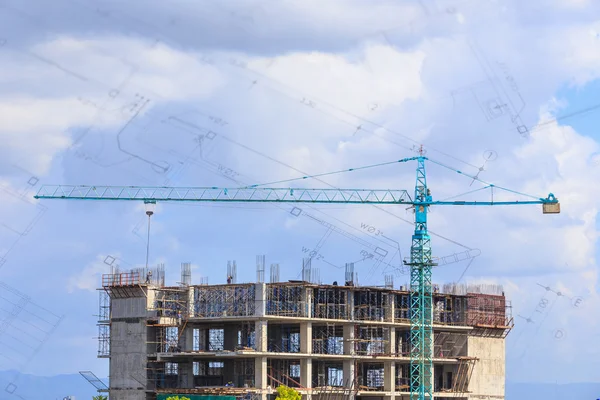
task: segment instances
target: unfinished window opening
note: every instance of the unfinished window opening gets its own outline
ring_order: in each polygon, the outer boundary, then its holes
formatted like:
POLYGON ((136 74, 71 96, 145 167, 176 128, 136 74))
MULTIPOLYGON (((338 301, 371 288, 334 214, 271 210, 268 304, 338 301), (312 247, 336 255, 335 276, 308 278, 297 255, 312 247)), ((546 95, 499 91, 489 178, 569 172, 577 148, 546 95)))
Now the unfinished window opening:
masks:
POLYGON ((344 386, 343 368, 343 364, 340 362, 323 361, 313 360, 313 375, 312 377, 313 387, 325 387, 344 386))
POLYGON ((396 330, 396 355, 404 357, 410 357, 410 331, 402 331, 396 330))
POLYGON ((237 344, 239 348, 249 348, 256 349, 255 341, 256 343, 255 327, 254 323, 243 323, 238 331, 238 339, 237 344))
POLYGON ((379 327, 365 327, 357 326, 355 332, 355 352, 359 355, 380 355, 385 354, 385 348, 388 341, 386 338, 389 336, 389 328, 379 327))
POLYGON ((176 363, 167 362, 166 364, 165 362, 165 374, 168 375, 177 375, 178 373, 178 364, 176 363))
POLYGON ((200 374, 200 363, 198 362, 193 362, 193 375, 195 376, 199 376, 200 374))
POLYGON ((194 309, 196 317, 212 317, 235 316, 252 316, 255 312, 255 284, 234 284, 232 285, 224 285, 208 287, 209 286, 198 286, 194 288, 194 309))
POLYGON ((267 359, 267 384, 273 387, 276 387, 282 384, 291 387, 300 387, 300 360, 273 359, 267 359))
POLYGON ((224 329, 209 329, 209 351, 220 351, 224 350, 224 329))
POLYGON ((178 327, 167 327, 165 330, 165 342, 166 352, 178 352, 181 350, 178 342, 179 340, 179 331, 178 327))
POLYGON ((223 375, 224 362, 216 361, 212 361, 208 363, 208 375, 211 376, 218 376, 223 375))
POLYGON ((307 289, 306 287, 301 285, 279 284, 269 284, 267 287, 267 296, 266 311, 267 315, 303 317, 307 316, 306 309, 305 293, 307 289))
POLYGON ((364 380, 365 386, 370 388, 379 390, 383 390, 384 382, 384 370, 383 366, 377 365, 366 365, 365 368, 364 380))
POLYGON ((299 379, 300 377, 300 365, 298 364, 292 364, 294 365, 290 365, 289 373, 290 377, 299 379))
POLYGON ((200 346, 200 329, 195 328, 194 330, 193 328, 193 346, 192 350, 195 351, 200 351, 201 347, 200 346))
POLYGON ((269 351, 273 352, 296 353, 300 352, 300 340, 299 325, 273 325, 275 324, 268 326, 268 336, 269 340, 268 345, 269 351))
POLYGON ((336 325, 327 325, 325 326, 313 326, 313 353, 320 354, 335 354, 339 355, 343 354, 343 327, 336 325))
POLYGON ((328 288, 316 288, 313 292, 313 300, 312 309, 314 318, 333 319, 348 319, 347 290, 345 289, 334 287, 330 287, 328 288))
POLYGON ((395 304, 394 310, 395 320, 398 321, 406 322, 410 321, 410 295, 407 293, 396 293, 394 297, 394 306, 395 304))
POLYGON ((463 334, 447 332, 434 332, 434 358, 454 358, 467 355, 467 341, 468 337, 467 334, 463 334))
POLYGON ((329 367, 328 370, 328 385, 331 386, 342 386, 344 385, 343 380, 343 369, 341 368, 333 367, 329 367))
POLYGON ((410 387, 410 381, 409 372, 410 364, 396 364, 396 391, 409 391, 410 387))
POLYGON ((255 383, 254 379, 255 377, 255 363, 254 359, 243 359, 239 360, 235 360, 233 368, 234 376, 234 385, 238 387, 254 387, 255 383))
POLYGON ((386 321, 390 319, 387 314, 388 298, 389 294, 381 291, 359 290, 354 292, 354 316, 356 320, 386 321))
POLYGON ((453 373, 452 371, 448 371, 447 373, 446 371, 446 379, 444 387, 446 389, 452 389, 453 385, 453 373))

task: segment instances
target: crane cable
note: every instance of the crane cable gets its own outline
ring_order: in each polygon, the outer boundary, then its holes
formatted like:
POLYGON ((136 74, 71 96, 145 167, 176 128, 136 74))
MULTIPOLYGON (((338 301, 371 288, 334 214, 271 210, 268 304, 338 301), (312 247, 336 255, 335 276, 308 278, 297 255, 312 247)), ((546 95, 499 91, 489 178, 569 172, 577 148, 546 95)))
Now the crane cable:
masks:
MULTIPOLYGON (((265 183, 251 185, 240 187, 240 189, 244 189, 255 188, 274 184, 285 183, 294 181, 320 177, 341 173, 367 169, 417 160, 420 158, 431 161, 433 163, 448 169, 461 175, 468 177, 487 186, 470 192, 464 193, 467 194, 489 188, 494 189, 494 188, 508 192, 532 198, 538 200, 544 200, 544 199, 531 195, 492 184, 482 180, 475 176, 470 175, 431 158, 422 156, 423 157, 413 157, 375 164, 329 172, 312 175, 310 175, 265 183)), ((453 198, 460 196, 460 195, 450 197, 453 198)))

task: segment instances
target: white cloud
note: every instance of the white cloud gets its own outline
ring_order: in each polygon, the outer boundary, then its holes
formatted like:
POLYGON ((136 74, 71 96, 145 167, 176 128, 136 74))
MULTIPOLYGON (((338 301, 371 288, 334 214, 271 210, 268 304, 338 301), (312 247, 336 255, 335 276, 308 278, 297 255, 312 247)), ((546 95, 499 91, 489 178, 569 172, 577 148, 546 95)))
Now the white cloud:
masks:
POLYGON ((27 52, 9 51, 0 57, 3 72, 0 84, 9 87, 0 98, 0 139, 3 145, 3 157, 9 163, 17 163, 39 175, 47 174, 53 159, 58 153, 70 147, 72 143, 71 129, 93 126, 97 129, 115 129, 127 121, 142 104, 140 96, 150 100, 144 112, 158 104, 173 101, 191 101, 205 98, 215 91, 224 82, 220 72, 210 65, 202 63, 196 55, 176 50, 161 44, 151 46, 142 40, 116 36, 88 39, 63 36, 35 45, 27 52), (137 65, 130 63, 126 58, 135 58, 137 65), (143 95, 136 94, 137 90, 144 91, 143 95))
POLYGON ((66 288, 69 294, 76 290, 84 290, 94 292, 101 284, 101 278, 102 274, 110 273, 110 266, 105 263, 106 255, 97 255, 95 261, 90 262, 84 269, 70 277, 66 288))

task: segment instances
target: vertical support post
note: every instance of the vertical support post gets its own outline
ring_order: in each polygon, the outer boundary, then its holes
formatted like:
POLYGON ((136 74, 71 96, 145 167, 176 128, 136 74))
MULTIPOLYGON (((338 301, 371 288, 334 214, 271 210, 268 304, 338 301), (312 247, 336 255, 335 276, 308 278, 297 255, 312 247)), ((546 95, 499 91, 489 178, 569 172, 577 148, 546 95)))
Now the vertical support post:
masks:
POLYGON ((386 305, 385 314, 385 320, 393 323, 395 320, 395 300, 396 294, 394 293, 389 293, 388 296, 388 304, 386 305))
POLYGON ((300 380, 300 384, 305 388, 308 389, 306 395, 305 400, 311 400, 312 396, 312 375, 313 377, 312 370, 312 358, 306 358, 301 360, 300 380))
POLYGON ((390 327, 389 326, 386 340, 387 340, 386 344, 385 349, 386 354, 393 356, 395 356, 396 352, 396 328, 394 327, 390 327))
POLYGON ((260 320, 255 322, 255 344, 257 352, 267 352, 267 333, 268 325, 267 321, 262 321, 260 320))
POLYGON ((312 354, 312 345, 313 341, 312 334, 312 322, 304 322, 300 324, 300 353, 312 354))
POLYGON ((351 359, 343 360, 343 379, 349 389, 351 394, 348 396, 348 400, 354 400, 355 398, 354 391, 360 383, 355 382, 356 371, 355 370, 355 360, 351 359))
POLYGON ((427 214, 431 198, 430 192, 427 187, 424 160, 421 151, 421 156, 417 158, 418 164, 416 175, 416 181, 414 202, 415 210, 415 229, 412 239, 410 262, 410 317, 411 322, 410 339, 410 400, 418 400, 433 399, 432 377, 433 373, 432 352, 433 341, 432 334, 432 291, 431 270, 432 266, 430 237, 427 230, 427 214))
POLYGON ((255 360, 255 388, 260 389, 261 400, 266 400, 267 396, 267 357, 256 357, 255 360))
POLYGON ((264 317, 266 314, 266 292, 267 288, 265 283, 255 283, 255 315, 258 317, 264 317))
POLYGON ((195 388, 194 381, 193 366, 193 362, 189 361, 191 362, 179 363, 180 375, 179 380, 180 378, 180 384, 182 388, 191 389, 195 388))
POLYGON ((390 393, 383 397, 387 400, 395 400, 395 361, 386 361, 384 364, 384 391, 390 393))
POLYGON ((347 324, 343 326, 343 344, 344 350, 343 355, 355 355, 355 344, 354 340, 355 336, 355 330, 353 324, 347 324))

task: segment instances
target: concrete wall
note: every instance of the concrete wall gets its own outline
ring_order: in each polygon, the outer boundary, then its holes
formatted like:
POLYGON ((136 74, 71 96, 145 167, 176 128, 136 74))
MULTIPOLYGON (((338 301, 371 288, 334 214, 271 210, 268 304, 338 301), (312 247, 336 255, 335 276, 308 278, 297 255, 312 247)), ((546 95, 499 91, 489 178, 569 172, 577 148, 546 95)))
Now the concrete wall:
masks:
POLYGON ((146 311, 146 298, 126 298, 124 299, 112 299, 111 309, 112 313, 111 336, 110 381, 110 400, 146 400, 145 392, 146 372, 145 368, 147 360, 147 327, 144 319, 146 311))
POLYGON ((470 395, 469 398, 476 399, 504 399, 505 393, 505 339, 470 336, 467 343, 469 356, 480 358, 476 362, 469 386, 470 395))
POLYGON ((131 297, 133 298, 113 299, 111 303, 111 315, 113 319, 118 318, 132 318, 130 317, 141 318, 146 317, 146 299, 139 297, 131 297))

